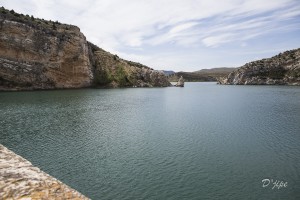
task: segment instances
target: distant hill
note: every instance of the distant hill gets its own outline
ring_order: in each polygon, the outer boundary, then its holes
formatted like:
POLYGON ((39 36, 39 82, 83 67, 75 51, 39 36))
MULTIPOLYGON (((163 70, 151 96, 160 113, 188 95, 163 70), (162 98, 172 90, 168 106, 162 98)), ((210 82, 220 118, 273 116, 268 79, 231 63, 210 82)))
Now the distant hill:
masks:
POLYGON ((169 77, 169 81, 174 82, 178 81, 178 79, 182 76, 186 82, 215 82, 220 77, 224 77, 228 75, 230 73, 236 69, 234 68, 228 68, 222 67, 224 68, 220 68, 204 69, 193 72, 176 72, 175 74, 167 76, 169 77))
POLYGON ((175 74, 176 72, 169 70, 162 70, 163 73, 167 76, 169 76, 175 74))
POLYGON ((195 71, 195 73, 208 74, 224 74, 229 73, 236 69, 237 68, 220 67, 222 68, 218 68, 204 69, 200 69, 202 70, 195 71))

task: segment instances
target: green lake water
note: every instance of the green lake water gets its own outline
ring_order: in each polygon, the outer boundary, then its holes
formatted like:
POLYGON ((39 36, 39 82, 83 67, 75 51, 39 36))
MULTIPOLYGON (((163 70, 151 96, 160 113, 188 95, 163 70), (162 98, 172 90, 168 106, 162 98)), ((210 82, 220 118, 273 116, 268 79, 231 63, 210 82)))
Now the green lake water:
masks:
POLYGON ((29 160, 36 166, 89 197, 96 200, 101 199, 132 200, 139 199, 160 200, 227 199, 300 199, 300 87, 282 86, 226 86, 213 83, 186 83, 185 88, 139 88, 117 89, 90 89, 23 92, 0 92, 0 143, 29 160), (287 186, 273 189, 273 184, 263 187, 263 179, 283 181, 287 186))

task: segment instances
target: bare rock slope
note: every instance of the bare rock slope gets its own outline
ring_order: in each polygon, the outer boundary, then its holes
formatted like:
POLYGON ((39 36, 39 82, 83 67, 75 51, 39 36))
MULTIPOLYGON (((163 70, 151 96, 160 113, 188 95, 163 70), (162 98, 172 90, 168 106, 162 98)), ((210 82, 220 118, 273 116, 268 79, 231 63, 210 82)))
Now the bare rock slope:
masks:
POLYGON ((228 76, 224 78, 219 78, 218 80, 220 84, 250 85, 300 85, 300 49, 296 49, 281 53, 273 57, 252 62, 248 63, 232 72, 228 76))
POLYGON ((0 90, 18 90, 41 89, 77 88, 98 86, 105 87, 152 87, 169 86, 170 84, 164 74, 141 64, 121 59, 117 56, 103 50, 87 41, 85 37, 77 26, 63 24, 56 22, 39 19, 26 15, 15 13, 13 10, 9 11, 2 7, 0 10, 0 90))

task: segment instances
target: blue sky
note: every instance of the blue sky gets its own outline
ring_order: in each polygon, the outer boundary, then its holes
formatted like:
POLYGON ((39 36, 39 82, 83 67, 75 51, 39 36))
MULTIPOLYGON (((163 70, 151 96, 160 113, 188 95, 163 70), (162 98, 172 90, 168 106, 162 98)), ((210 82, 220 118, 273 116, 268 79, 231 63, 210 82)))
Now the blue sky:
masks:
POLYGON ((19 12, 50 20, 57 20, 64 23, 77 25, 89 40, 104 49, 123 58, 143 63, 155 69, 159 69, 179 71, 196 71, 204 68, 223 67, 238 67, 251 61, 272 56, 284 51, 300 47, 300 5, 299 0, 189 0, 77 0, 0 0, 0 5, 19 12))

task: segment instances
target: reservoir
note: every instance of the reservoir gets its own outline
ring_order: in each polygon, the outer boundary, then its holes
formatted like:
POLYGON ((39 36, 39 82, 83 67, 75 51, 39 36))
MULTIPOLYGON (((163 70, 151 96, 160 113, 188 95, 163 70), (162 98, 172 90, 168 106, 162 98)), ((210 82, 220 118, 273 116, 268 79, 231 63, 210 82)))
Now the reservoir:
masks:
POLYGON ((232 199, 300 199, 300 87, 286 86, 238 86, 218 85, 214 83, 185 83, 185 87, 106 89, 92 89, 18 92, 0 92, 0 143, 29 160, 36 166, 92 199, 102 199, 133 200, 138 199, 161 200, 232 199))

